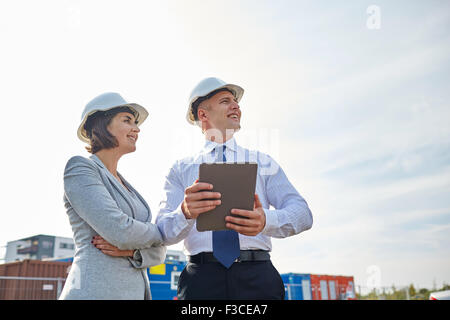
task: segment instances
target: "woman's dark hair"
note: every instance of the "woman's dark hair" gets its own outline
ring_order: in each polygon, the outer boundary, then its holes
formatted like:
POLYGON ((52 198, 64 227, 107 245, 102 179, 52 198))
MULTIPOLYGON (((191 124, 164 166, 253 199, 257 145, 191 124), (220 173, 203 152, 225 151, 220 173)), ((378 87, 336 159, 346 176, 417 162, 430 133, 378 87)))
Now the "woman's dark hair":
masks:
POLYGON ((84 126, 87 135, 90 141, 90 146, 86 147, 87 151, 94 154, 103 149, 108 149, 113 148, 118 146, 117 140, 107 129, 107 127, 116 114, 123 112, 132 113, 136 118, 136 112, 128 107, 119 107, 104 111, 98 111, 93 114, 89 116, 84 126))
POLYGON ((214 91, 213 91, 207 95, 199 98, 192 104, 191 111, 194 117, 195 121, 198 121, 198 108, 200 104, 204 101, 209 99, 215 95, 216 94, 223 91, 227 91, 234 95, 235 97, 235 95, 230 89, 226 88, 221 88, 214 91))

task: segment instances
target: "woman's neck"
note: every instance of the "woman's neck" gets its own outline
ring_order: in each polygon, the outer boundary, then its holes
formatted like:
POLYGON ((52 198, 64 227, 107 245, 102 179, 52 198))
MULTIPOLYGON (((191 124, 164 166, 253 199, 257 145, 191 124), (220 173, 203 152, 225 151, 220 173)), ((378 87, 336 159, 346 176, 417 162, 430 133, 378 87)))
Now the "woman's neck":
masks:
POLYGON ((117 168, 118 162, 122 155, 122 154, 118 153, 117 150, 113 149, 102 149, 95 154, 102 162, 108 170, 112 174, 117 178, 119 178, 117 172, 117 168))

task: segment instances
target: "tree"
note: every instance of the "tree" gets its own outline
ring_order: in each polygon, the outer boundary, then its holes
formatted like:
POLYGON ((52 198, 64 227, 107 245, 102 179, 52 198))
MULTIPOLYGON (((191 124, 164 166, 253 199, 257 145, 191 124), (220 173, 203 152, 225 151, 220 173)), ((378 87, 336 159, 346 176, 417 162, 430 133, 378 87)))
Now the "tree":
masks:
POLYGON ((429 299, 430 291, 428 289, 424 288, 423 288, 419 290, 419 294, 421 294, 425 300, 428 300, 429 299))
POLYGON ((416 291, 413 284, 411 284, 408 289, 409 293, 410 298, 411 297, 414 297, 416 295, 416 291))

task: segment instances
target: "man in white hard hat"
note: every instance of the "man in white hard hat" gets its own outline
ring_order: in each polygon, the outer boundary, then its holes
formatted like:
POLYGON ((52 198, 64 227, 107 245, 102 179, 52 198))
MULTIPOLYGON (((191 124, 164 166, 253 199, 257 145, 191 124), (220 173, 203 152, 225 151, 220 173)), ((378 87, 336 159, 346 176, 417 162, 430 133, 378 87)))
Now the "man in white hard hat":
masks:
POLYGON ((288 180, 280 166, 269 156, 258 151, 252 152, 236 144, 233 134, 240 129, 241 110, 239 104, 244 91, 240 86, 229 84, 217 78, 206 78, 195 87, 190 96, 187 115, 188 122, 201 128, 206 139, 202 150, 190 157, 177 161, 170 169, 164 185, 165 197, 161 202, 156 222, 166 245, 171 245, 184 240, 184 247, 188 254, 190 260, 178 279, 178 299, 284 299, 285 290, 281 277, 270 261, 271 237, 282 238, 295 235, 312 227, 313 220, 311 212, 306 202, 288 180), (198 182, 199 166, 202 162, 213 162, 216 161, 224 162, 247 161, 258 162, 258 169, 254 207, 252 211, 233 209, 232 213, 246 218, 226 217, 228 230, 198 232, 195 226, 196 218, 201 214, 211 210, 220 204, 220 194, 213 192, 211 184, 198 182))

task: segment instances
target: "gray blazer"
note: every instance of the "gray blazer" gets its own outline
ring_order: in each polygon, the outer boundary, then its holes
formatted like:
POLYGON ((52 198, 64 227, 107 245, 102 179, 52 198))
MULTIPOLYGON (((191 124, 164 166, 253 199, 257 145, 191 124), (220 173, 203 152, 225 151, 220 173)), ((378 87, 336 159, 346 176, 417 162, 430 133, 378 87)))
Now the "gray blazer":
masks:
POLYGON ((147 203, 131 185, 119 174, 125 185, 132 190, 148 209, 148 217, 143 222, 135 218, 136 208, 129 193, 106 168, 97 156, 93 155, 89 159, 79 156, 72 157, 66 165, 64 173, 64 203, 73 232, 76 249, 72 266, 59 299, 151 299, 149 283, 146 268, 163 263, 166 255, 166 247, 162 245, 162 238, 157 226, 151 223, 151 213, 147 203), (92 237, 99 234, 107 241, 120 249, 125 250, 137 249, 133 257, 114 257, 104 254, 91 243, 92 237))

